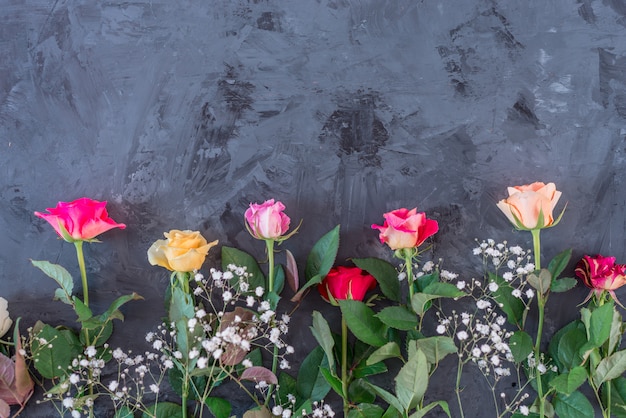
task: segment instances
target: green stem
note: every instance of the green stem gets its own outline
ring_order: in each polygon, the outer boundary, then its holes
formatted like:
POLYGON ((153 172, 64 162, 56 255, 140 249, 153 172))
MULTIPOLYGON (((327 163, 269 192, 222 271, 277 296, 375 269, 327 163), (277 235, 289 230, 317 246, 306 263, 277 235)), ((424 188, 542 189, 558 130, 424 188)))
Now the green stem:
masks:
POLYGON ((409 305, 411 302, 412 298, 414 294, 414 288, 412 268, 413 254, 408 249, 404 249, 403 252, 405 264, 407 278, 407 282, 409 287, 409 305))
POLYGON ((83 249, 83 241, 74 241, 74 243, 76 250, 79 267, 81 276, 83 291, 83 302, 88 308, 89 304, 89 295, 87 278, 84 258, 83 249))
POLYGON ((348 344, 348 331, 347 324, 345 319, 342 314, 342 359, 341 364, 342 370, 341 375, 343 398, 343 403, 344 417, 348 416, 349 409, 348 394, 347 354, 348 344))
POLYGON ((190 377, 187 370, 185 370, 185 374, 184 379, 182 383, 181 406, 182 418, 187 418, 187 404, 189 388, 189 381, 190 377))
MULTIPOLYGON (((537 385, 537 391, 539 403, 539 414, 541 418, 545 417, 545 402, 542 384, 541 374, 539 367, 541 358, 540 354, 541 342, 544 320, 546 299, 541 291, 537 291, 538 315, 538 325, 534 349, 535 365, 535 377, 537 385)), ((540 229, 533 229, 531 232, 533 240, 533 247, 535 263, 535 270, 541 270, 541 260, 540 229)))
POLYGON ((460 413, 460 418, 464 418, 464 413, 461 399, 460 395, 461 389, 460 387, 463 364, 461 357, 459 357, 457 367, 457 372, 455 389, 457 401, 460 413))
POLYGON ((270 239, 265 240, 268 256, 269 267, 268 268, 268 292, 274 292, 274 244, 275 240, 270 239))

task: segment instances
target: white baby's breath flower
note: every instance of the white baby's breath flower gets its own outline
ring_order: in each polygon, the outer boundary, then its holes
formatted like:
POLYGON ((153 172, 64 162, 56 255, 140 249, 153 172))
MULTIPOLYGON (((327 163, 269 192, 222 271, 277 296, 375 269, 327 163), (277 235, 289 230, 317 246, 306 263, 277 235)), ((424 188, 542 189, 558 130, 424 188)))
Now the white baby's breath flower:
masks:
POLYGON ((446 327, 443 325, 441 324, 437 326, 436 331, 439 334, 444 334, 446 331, 446 327))
POLYGON ((457 333, 457 338, 461 341, 466 340, 469 336, 467 332, 463 330, 457 333))
POLYGON ((527 298, 530 299, 534 297, 534 291, 531 289, 527 289, 525 293, 527 298))
POLYGON ((456 287, 460 290, 464 289, 466 286, 466 282, 464 281, 458 281, 456 285, 456 287))
POLYGON ((494 292, 496 292, 497 291, 499 287, 497 283, 495 282, 490 282, 488 287, 489 291, 494 292))
POLYGON ((476 305, 478 309, 486 309, 490 307, 491 305, 492 304, 488 301, 484 300, 481 299, 476 302, 476 305))
POLYGON ((513 289, 511 293, 513 297, 520 298, 522 294, 522 293, 520 289, 513 289))

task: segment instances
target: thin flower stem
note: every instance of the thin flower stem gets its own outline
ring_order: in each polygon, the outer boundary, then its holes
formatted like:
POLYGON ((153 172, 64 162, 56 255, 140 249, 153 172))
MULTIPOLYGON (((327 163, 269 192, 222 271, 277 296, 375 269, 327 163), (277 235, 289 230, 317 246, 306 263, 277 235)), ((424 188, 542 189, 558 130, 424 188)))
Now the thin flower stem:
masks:
POLYGON ((406 267, 407 282, 409 287, 409 305, 411 301, 414 294, 414 286, 413 279, 414 281, 412 269, 413 254, 408 251, 408 249, 405 249, 403 254, 404 254, 405 267, 406 267))
POLYGON ((455 390, 457 401, 459 407, 460 415, 461 418, 464 418, 464 413, 461 399, 460 394, 461 390, 460 386, 463 366, 462 358, 459 355, 457 366, 457 370, 455 390))
POLYGON ((182 383, 181 396, 181 406, 182 418, 187 418, 187 404, 189 388, 189 381, 191 377, 190 377, 186 366, 185 368, 185 375, 182 383))
POLYGON ((343 402, 344 417, 348 416, 349 409, 348 394, 348 386, 347 363, 347 359, 348 331, 347 324, 345 319, 342 314, 342 359, 341 363, 342 369, 341 378, 342 382, 343 402))
MULTIPOLYGON (((544 294, 538 289, 537 295, 538 311, 538 325, 534 349, 535 363, 535 377, 537 384, 537 391, 539 403, 539 414, 541 418, 545 417, 545 401, 542 384, 541 373, 539 369, 540 361, 540 355, 541 341, 543 329, 546 299, 544 294)), ((540 229, 533 229, 531 232, 533 240, 533 247, 535 263, 535 269, 540 271, 541 267, 540 229)))
POLYGON ((268 256, 269 267, 268 268, 268 292, 274 292, 274 244, 275 240, 270 239, 265 240, 268 256))
POLYGON ((81 276, 83 291, 83 302, 88 308, 89 304, 89 295, 87 278, 84 258, 83 249, 83 241, 79 240, 80 241, 74 241, 74 243, 76 250, 79 267, 81 276))

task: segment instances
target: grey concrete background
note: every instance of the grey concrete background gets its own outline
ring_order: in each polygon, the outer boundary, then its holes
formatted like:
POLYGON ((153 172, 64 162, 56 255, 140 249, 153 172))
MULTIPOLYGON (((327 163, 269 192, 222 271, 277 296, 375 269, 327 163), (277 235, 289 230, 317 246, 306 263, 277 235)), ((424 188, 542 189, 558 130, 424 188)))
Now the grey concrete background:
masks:
MULTIPOLYGON (((359 1, 163 0, 122 2, 43 0, 0 0, 0 287, 14 317, 22 316, 25 327, 38 319, 72 325, 73 314, 52 298, 54 283, 30 266, 29 259, 45 259, 65 265, 78 277, 73 247, 60 241, 45 222, 32 213, 83 196, 109 201, 110 216, 129 227, 102 235, 104 243, 87 247, 88 268, 95 306, 106 306, 116 296, 138 290, 146 300, 126 305, 126 322, 117 326, 115 341, 142 347, 142 335, 158 324, 167 272, 149 265, 144 252, 169 229, 198 229, 208 238, 263 256, 263 247, 245 232, 242 215, 249 203, 275 198, 284 202, 293 220, 304 220, 300 232, 287 245, 302 264, 314 241, 339 222, 342 226, 341 259, 353 256, 391 257, 369 226, 382 221, 381 213, 400 207, 419 207, 441 223, 433 247, 434 257, 443 257, 447 268, 469 276, 476 275, 471 253, 475 237, 529 244, 529 234, 515 233, 495 206, 509 185, 554 180, 568 205, 562 223, 542 236, 546 259, 571 246, 575 260, 585 253, 611 255, 624 263, 626 96, 626 3, 618 0, 442 1, 359 1)), ((579 288, 549 305, 547 331, 553 331, 574 317, 587 291, 579 288)), ((308 327, 311 309, 330 309, 311 293, 300 312, 294 337, 311 342, 308 327)), ((454 402, 449 383, 434 381, 429 394, 454 402)), ((53 413, 31 403, 24 416, 45 417, 53 413)), ((485 388, 477 375, 467 377, 478 395, 485 388)), ((484 412, 484 404, 477 396, 472 407, 484 412)), ((208 264, 217 262, 215 251, 208 264)))

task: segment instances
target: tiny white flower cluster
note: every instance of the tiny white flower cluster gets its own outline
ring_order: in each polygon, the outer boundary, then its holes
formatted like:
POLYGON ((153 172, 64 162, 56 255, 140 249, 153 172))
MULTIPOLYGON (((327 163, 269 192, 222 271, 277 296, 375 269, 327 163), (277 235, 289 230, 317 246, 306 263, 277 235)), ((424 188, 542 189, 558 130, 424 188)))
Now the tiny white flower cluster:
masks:
POLYGON ((458 351, 459 361, 465 362, 470 361, 476 363, 485 376, 493 375, 496 382, 502 377, 511 375, 510 369, 504 364, 513 362, 513 357, 507 341, 513 333, 505 329, 506 320, 503 316, 498 314, 488 307, 484 308, 479 308, 484 311, 480 316, 466 312, 458 313, 454 310, 451 316, 445 316, 438 314, 438 325, 436 331, 440 334, 446 334, 458 341, 458 351))
POLYGON ((335 413, 331 407, 323 401, 317 402, 318 401, 313 402, 313 406, 311 412, 308 414, 306 410, 302 410, 302 418, 313 418, 334 417, 335 413))

